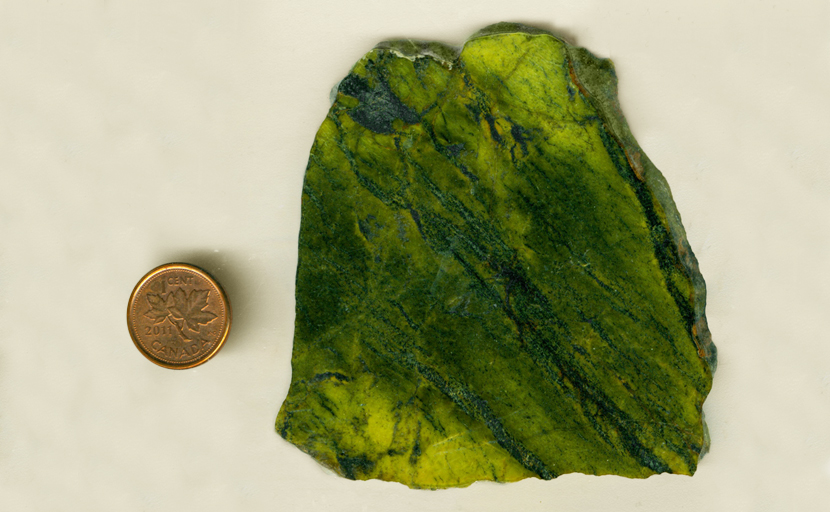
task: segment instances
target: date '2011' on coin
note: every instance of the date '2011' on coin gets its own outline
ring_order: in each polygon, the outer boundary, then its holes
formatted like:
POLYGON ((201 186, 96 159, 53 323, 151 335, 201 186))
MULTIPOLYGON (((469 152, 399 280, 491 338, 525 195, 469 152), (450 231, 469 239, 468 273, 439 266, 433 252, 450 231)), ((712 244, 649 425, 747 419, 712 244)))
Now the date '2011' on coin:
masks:
POLYGON ((127 316, 129 331, 136 346, 143 355, 156 364, 170 369, 187 369, 204 363, 219 351, 227 338, 231 321, 230 303, 221 286, 205 271, 189 264, 171 263, 153 269, 138 282, 130 297, 127 316))

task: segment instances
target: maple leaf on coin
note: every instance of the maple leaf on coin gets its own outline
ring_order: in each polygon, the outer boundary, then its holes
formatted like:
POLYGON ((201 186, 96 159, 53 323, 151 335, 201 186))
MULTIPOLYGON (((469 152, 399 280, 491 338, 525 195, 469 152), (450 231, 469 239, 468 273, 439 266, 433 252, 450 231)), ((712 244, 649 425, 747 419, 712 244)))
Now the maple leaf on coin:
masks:
POLYGON ((161 296, 157 294, 149 293, 147 295, 147 300, 150 305, 151 309, 146 312, 143 316, 153 319, 154 324, 161 323, 169 314, 168 308, 161 296))
MULTIPOLYGON (((185 338, 187 338, 183 331, 183 326, 184 322, 181 318, 177 319, 172 317, 172 315, 168 318, 170 322, 174 324, 185 338)), ((169 311, 176 306, 176 300, 173 292, 167 293, 166 306, 169 311)))
POLYGON ((217 315, 209 311, 203 311, 207 306, 207 302, 209 294, 209 290, 192 290, 188 295, 180 288, 168 295, 168 302, 171 302, 171 296, 173 305, 167 308, 174 319, 178 320, 177 324, 180 325, 183 320, 190 330, 198 332, 200 325, 206 324, 215 319, 217 315))

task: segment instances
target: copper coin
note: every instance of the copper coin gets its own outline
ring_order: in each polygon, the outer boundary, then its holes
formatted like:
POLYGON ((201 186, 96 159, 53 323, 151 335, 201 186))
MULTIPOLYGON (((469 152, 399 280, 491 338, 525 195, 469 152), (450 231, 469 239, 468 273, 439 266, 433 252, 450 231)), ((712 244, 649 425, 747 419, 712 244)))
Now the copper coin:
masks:
POLYGON ((231 308, 227 297, 219 284, 205 271, 189 264, 179 263, 169 263, 153 269, 138 282, 129 299, 127 321, 130 334, 136 346, 143 355, 156 364, 170 369, 186 369, 205 363, 221 349, 228 335, 231 322, 231 308))

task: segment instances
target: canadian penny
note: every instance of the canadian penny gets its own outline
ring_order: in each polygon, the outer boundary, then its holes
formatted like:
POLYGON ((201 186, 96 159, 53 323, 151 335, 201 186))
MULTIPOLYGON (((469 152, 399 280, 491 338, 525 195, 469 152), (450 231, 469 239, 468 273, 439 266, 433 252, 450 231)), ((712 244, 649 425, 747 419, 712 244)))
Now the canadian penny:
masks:
POLYGON ((205 363, 221 349, 228 335, 231 322, 231 308, 227 297, 219 283, 203 270, 192 265, 181 263, 169 263, 153 269, 142 278, 135 287, 129 299, 127 321, 130 334, 138 350, 151 361, 160 366, 173 369, 186 369, 205 363))

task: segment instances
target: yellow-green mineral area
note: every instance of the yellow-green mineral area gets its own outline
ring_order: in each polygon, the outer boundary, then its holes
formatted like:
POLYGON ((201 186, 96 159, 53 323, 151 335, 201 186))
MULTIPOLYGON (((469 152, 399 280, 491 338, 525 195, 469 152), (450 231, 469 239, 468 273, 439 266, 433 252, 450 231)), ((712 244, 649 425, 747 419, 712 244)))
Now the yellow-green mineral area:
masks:
POLYGON ((276 432, 322 464, 349 479, 383 479, 422 489, 466 486, 478 480, 514 481, 529 477, 550 479, 569 472, 642 478, 657 473, 693 474, 708 443, 701 407, 711 387, 716 354, 704 316, 705 287, 665 180, 635 142, 619 109, 613 65, 542 30, 514 24, 494 24, 471 37, 461 49, 433 42, 395 41, 382 43, 363 57, 337 87, 334 102, 314 141, 305 175, 296 288, 296 320, 290 389, 276 420, 276 432))

